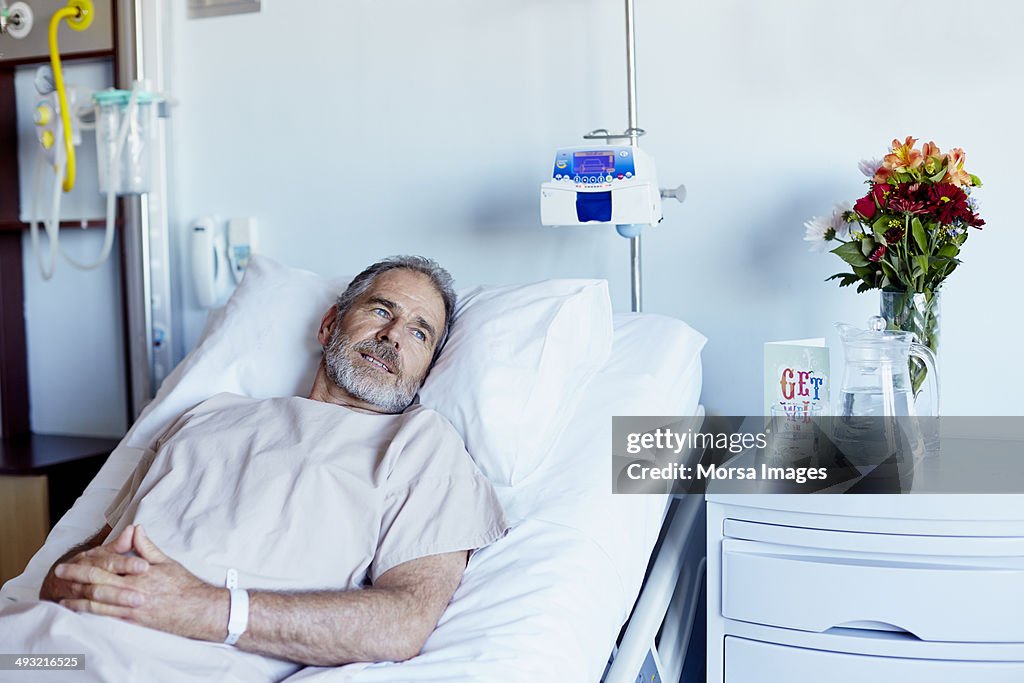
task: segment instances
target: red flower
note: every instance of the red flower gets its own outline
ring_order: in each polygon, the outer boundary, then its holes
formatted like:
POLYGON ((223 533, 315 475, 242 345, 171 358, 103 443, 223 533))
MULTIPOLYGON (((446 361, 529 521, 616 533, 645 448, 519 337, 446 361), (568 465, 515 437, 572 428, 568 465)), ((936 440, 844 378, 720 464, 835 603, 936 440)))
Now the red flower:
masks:
POLYGON ((879 262, 883 257, 886 251, 886 246, 880 245, 874 250, 868 258, 869 261, 875 262, 879 262))
POLYGON ((854 205, 854 210, 868 221, 876 215, 876 207, 875 202, 871 194, 869 194, 857 200, 854 205))
POLYGON ((894 212, 900 212, 912 214, 920 214, 925 212, 926 208, 923 202, 911 200, 901 197, 894 197, 890 203, 888 208, 894 212))
POLYGON ((891 193, 892 187, 886 183, 877 183, 872 187, 871 194, 878 206, 884 208, 886 205, 886 201, 891 193))
POLYGON ((958 220, 967 221, 974 216, 968 205, 966 193, 959 187, 946 183, 942 183, 929 187, 929 199, 932 205, 928 208, 936 217, 941 224, 948 225, 958 220))
POLYGON ((900 226, 891 228, 883 234, 888 245, 892 245, 898 243, 903 237, 905 233, 905 229, 902 225, 900 226))

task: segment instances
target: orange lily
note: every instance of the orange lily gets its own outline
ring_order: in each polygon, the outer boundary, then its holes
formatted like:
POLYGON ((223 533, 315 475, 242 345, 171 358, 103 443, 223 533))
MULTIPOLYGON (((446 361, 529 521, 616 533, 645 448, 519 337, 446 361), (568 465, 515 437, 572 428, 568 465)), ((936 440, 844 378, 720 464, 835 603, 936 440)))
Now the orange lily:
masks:
POLYGON ((941 169, 945 158, 935 143, 931 141, 923 145, 922 153, 924 158, 924 164, 925 170, 928 175, 933 175, 941 169))
POLYGON ((944 180, 958 187, 965 185, 971 186, 972 182, 970 176, 964 169, 965 159, 965 151, 961 148, 954 148, 947 156, 948 165, 947 168, 947 173, 944 180))
POLYGON ((909 171, 917 168, 922 165, 924 160, 921 151, 913 148, 917 140, 911 136, 907 136, 904 143, 901 145, 898 139, 894 139, 892 143, 892 153, 888 154, 884 157, 885 164, 894 171, 898 171, 902 170, 909 171))
POLYGON ((889 183, 893 173, 887 165, 884 164, 878 168, 872 180, 875 184, 889 183))

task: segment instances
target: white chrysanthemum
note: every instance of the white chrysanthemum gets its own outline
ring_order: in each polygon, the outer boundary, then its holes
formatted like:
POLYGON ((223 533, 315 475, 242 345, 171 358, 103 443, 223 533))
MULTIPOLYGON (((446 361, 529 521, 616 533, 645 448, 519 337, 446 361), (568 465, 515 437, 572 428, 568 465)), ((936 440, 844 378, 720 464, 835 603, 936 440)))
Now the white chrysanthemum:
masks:
POLYGON ((873 178, 877 172, 878 168, 882 166, 882 160, 876 159, 867 159, 859 162, 858 167, 862 174, 869 178, 873 178))
POLYGON ((814 217, 804 223, 805 231, 804 241, 809 243, 809 251, 822 252, 826 251, 826 243, 827 235, 833 231, 831 220, 819 217, 814 217))
POLYGON ((830 223, 831 228, 834 230, 834 236, 839 239, 845 240, 849 238, 849 224, 844 218, 844 214, 852 209, 852 205, 848 202, 842 202, 835 205, 830 223))

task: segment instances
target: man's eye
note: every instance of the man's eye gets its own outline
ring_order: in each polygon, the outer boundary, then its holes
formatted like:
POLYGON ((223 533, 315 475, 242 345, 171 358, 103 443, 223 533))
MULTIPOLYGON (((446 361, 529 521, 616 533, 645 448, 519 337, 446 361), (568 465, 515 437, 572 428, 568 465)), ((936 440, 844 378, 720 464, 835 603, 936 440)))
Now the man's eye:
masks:
POLYGON ((384 317, 388 317, 389 315, 388 311, 385 309, 379 307, 374 309, 373 308, 373 312, 379 316, 384 317))
POLYGON ((417 329, 413 331, 413 333, 418 339, 422 341, 426 341, 427 338, 425 333, 422 331, 417 329))

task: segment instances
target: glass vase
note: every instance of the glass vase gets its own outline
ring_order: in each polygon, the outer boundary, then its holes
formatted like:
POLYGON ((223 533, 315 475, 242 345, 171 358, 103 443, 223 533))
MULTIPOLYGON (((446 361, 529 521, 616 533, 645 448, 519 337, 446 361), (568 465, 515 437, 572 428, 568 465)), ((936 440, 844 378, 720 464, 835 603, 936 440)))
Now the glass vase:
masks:
MULTIPOLYGON (((938 369, 938 359, 940 335, 940 291, 915 292, 882 290, 880 301, 880 314, 886 321, 888 329, 895 329, 915 333, 918 342, 928 347, 936 357, 936 365, 938 369)), ((921 360, 911 357, 909 370, 915 399, 919 396, 925 382, 927 370, 921 360)))

